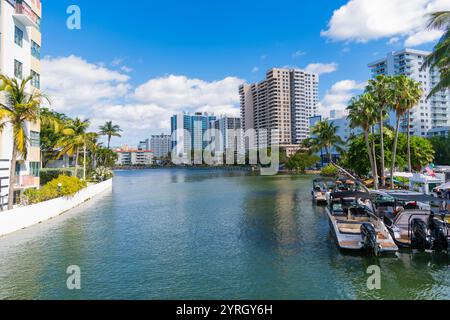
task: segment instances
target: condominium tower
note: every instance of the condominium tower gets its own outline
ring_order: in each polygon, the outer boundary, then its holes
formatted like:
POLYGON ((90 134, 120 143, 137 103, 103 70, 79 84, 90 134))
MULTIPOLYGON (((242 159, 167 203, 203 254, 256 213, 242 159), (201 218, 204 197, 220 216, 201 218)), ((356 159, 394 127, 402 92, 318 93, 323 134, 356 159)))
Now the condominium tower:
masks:
MULTIPOLYGON (((433 68, 422 68, 424 61, 430 52, 408 49, 404 50, 388 53, 386 57, 369 64, 373 78, 379 75, 405 75, 421 83, 424 94, 419 103, 415 108, 411 110, 411 123, 410 132, 415 135, 420 136, 427 136, 428 132, 433 129, 446 127, 450 126, 450 95, 448 89, 440 91, 427 100, 426 98, 432 89, 440 80, 440 71, 433 68)), ((407 122, 403 121, 401 125, 402 132, 406 132, 407 128, 407 122)), ((391 125, 395 125, 395 116, 392 114, 390 118, 391 125)))
POLYGON ((245 154, 244 145, 244 138, 243 133, 242 122, 241 118, 224 116, 222 116, 213 122, 212 128, 216 130, 221 135, 220 144, 216 146, 216 151, 220 152, 224 152, 228 150, 231 150, 238 153, 245 154))
POLYGON ((168 156, 171 151, 171 136, 169 135, 162 134, 160 135, 152 135, 150 141, 150 148, 153 152, 155 158, 164 158, 168 156))
POLYGON ((266 146, 276 142, 282 145, 287 145, 298 144, 309 137, 310 133, 309 118, 317 115, 319 75, 298 69, 274 68, 268 71, 266 75, 266 79, 260 82, 249 85, 245 84, 239 87, 242 120, 245 131, 252 129, 256 130, 257 136, 258 146, 266 146), (273 130, 278 130, 277 134, 273 134, 273 130))
MULTIPOLYGON (((40 86, 40 56, 41 40, 40 25, 42 8, 40 0, 0 0, 0 72, 6 76, 20 80, 33 76, 26 91, 39 90, 40 86)), ((14 196, 17 201, 21 192, 28 188, 39 187, 39 171, 41 166, 40 145, 40 123, 26 123, 26 129, 28 136, 28 154, 26 159, 19 158, 16 167, 17 178, 14 182, 15 190, 14 196)), ((11 162, 13 143, 13 135, 11 127, 7 126, 0 135, 0 208, 6 203, 8 196, 9 174, 11 162)), ((5 102, 3 95, 0 99, 5 102)))

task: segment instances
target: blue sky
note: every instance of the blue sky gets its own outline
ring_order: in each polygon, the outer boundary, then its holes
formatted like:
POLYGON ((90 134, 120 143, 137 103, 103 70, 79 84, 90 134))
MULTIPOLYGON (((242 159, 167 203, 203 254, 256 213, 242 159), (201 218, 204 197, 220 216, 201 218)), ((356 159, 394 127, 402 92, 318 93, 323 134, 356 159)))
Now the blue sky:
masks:
MULTIPOLYGON (((431 49, 438 35, 422 34, 424 21, 418 22, 418 8, 424 8, 420 12, 449 6, 448 1, 434 0, 411 0, 410 4, 397 0, 345 0, 337 1, 323 0, 309 1, 287 0, 268 1, 240 0, 143 1, 137 2, 73 0, 48 0, 43 3, 43 18, 42 27, 43 39, 42 54, 46 56, 43 66, 43 87, 56 96, 54 108, 74 115, 92 118, 94 126, 107 118, 108 107, 112 113, 120 107, 119 117, 110 116, 125 128, 123 142, 133 144, 137 139, 169 129, 164 122, 165 115, 181 110, 219 110, 236 109, 237 85, 234 94, 232 87, 241 81, 254 82, 263 78, 266 70, 272 67, 293 66, 303 68, 316 63, 316 70, 327 69, 332 72, 322 74, 320 78, 320 97, 324 108, 332 108, 334 103, 342 107, 342 100, 353 93, 370 77, 367 63, 383 56, 389 51, 401 49, 407 44, 418 49, 431 49), (94 81, 93 88, 98 85, 105 90, 105 96, 85 101, 80 98, 75 104, 61 98, 69 84, 62 88, 56 78, 64 76, 64 65, 71 61, 82 65, 77 80, 79 84, 85 83, 83 75, 94 81), (66 29, 67 6, 77 4, 81 10, 81 30, 66 29), (173 86, 179 79, 186 88, 186 100, 179 91, 180 100, 166 103, 163 98, 173 93, 173 86), (383 15, 384 9, 403 10, 400 17, 383 15), (133 126, 136 118, 125 119, 127 114, 139 114, 144 124, 133 126), (217 96, 220 92, 209 93, 209 90, 225 91, 223 101, 217 96), (108 97, 108 89, 118 89, 119 94, 108 97), (195 97, 197 88, 204 88, 202 98, 195 97), (231 77, 225 85, 220 82, 231 77), (170 75, 183 77, 169 79, 170 75), (343 81, 342 86, 333 86, 343 81)), ((79 96, 86 96, 80 88, 79 96)), ((74 73, 68 73, 67 77, 74 77, 74 73)))

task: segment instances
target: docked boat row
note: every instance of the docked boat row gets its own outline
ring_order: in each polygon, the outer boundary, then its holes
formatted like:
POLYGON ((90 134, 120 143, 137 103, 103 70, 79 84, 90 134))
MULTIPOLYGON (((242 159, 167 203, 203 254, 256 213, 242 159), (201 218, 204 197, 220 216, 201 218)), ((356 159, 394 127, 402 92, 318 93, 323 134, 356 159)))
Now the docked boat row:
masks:
POLYGON ((333 182, 329 179, 318 179, 313 181, 313 189, 312 193, 313 199, 317 204, 325 204, 331 232, 339 248, 345 250, 363 250, 377 256, 383 253, 395 252, 401 249, 429 250, 439 252, 450 250, 450 200, 408 191, 388 190, 382 190, 366 192, 360 190, 356 182, 338 180, 333 182))

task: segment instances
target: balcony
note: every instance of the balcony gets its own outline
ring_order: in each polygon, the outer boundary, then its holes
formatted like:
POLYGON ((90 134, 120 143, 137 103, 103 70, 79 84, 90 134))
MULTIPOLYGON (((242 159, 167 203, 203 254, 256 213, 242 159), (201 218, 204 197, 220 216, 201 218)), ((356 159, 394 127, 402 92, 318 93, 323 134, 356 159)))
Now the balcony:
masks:
POLYGON ((33 187, 36 187, 35 180, 35 176, 25 175, 23 176, 16 176, 14 186, 17 189, 25 189, 33 187))
POLYGON ((14 17, 16 19, 25 26, 28 27, 33 27, 37 29, 38 31, 40 28, 40 18, 31 8, 28 4, 22 1, 16 1, 14 17))

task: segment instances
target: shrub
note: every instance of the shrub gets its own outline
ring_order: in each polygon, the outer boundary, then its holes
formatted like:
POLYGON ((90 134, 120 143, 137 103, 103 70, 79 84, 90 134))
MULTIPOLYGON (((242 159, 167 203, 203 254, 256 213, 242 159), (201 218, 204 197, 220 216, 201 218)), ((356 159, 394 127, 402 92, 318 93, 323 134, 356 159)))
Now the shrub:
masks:
POLYGON ((29 189, 24 192, 21 200, 22 204, 27 205, 34 204, 54 199, 60 197, 65 197, 72 196, 87 186, 86 182, 79 179, 75 177, 70 177, 66 175, 60 175, 58 178, 54 179, 38 190, 34 189, 29 189))
MULTIPOLYGON (((40 183, 42 186, 57 178, 62 175, 69 176, 69 177, 74 176, 74 168, 47 168, 45 169, 41 169, 40 174, 40 183)), ((77 174, 78 178, 82 178, 83 174, 83 170, 79 169, 77 174)))
POLYGON ((114 175, 111 169, 104 167, 98 167, 93 173, 91 177, 92 181, 97 182, 101 182, 112 178, 114 175))
POLYGON ((335 166, 331 165, 327 165, 326 167, 322 168, 321 173, 322 176, 329 177, 334 177, 338 175, 338 170, 335 166))

